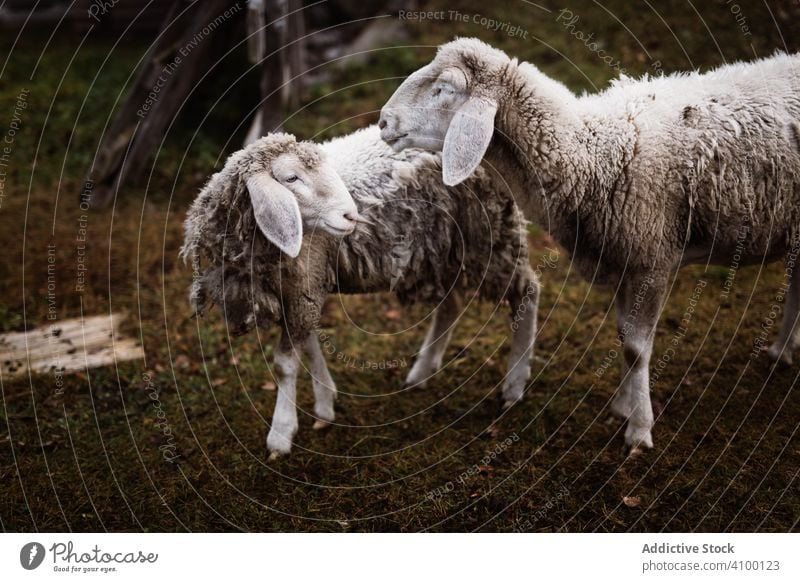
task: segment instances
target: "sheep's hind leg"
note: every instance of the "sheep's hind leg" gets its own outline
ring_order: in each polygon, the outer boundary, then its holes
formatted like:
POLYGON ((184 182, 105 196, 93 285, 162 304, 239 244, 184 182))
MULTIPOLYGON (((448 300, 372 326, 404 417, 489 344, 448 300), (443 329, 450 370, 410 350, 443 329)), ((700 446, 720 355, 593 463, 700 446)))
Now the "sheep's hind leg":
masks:
POLYGON ((336 386, 331 376, 317 337, 311 334, 305 343, 305 350, 310 359, 310 365, 315 403, 314 405, 315 421, 312 427, 317 430, 327 427, 335 420, 334 403, 337 392, 336 386))
POLYGON ((621 390, 628 393, 631 409, 626 429, 625 438, 626 444, 633 450, 643 447, 652 448, 653 444, 651 431, 654 423, 654 417, 650 398, 649 367, 655 332, 664 298, 666 286, 665 277, 634 276, 624 282, 624 302, 627 309, 624 315, 623 334, 623 357, 628 368, 627 374, 623 377, 621 390))
MULTIPOLYGON (((628 366, 623 356, 620 364, 621 372, 620 376, 621 380, 620 384, 611 404, 611 411, 618 416, 627 420, 630 416, 632 411, 631 396, 629 388, 630 386, 626 379, 628 372, 628 366)), ((626 294, 622 288, 618 293, 615 299, 615 304, 617 316, 618 336, 621 339, 624 335, 625 323, 624 321, 629 309, 626 305, 626 294)))
POLYGON ((537 321, 539 290, 538 281, 533 276, 523 283, 524 293, 521 297, 515 293, 513 297, 509 297, 509 303, 511 310, 512 343, 508 364, 508 369, 502 390, 503 405, 506 409, 523 398, 525 388, 530 377, 534 344, 537 331, 537 321))
POLYGON ((285 334, 274 356, 274 366, 278 387, 277 398, 271 426, 267 439, 267 446, 270 453, 269 459, 273 460, 290 452, 293 438, 298 427, 296 404, 296 382, 300 361, 299 346, 295 346, 285 334))
POLYGON ((774 361, 780 361, 787 364, 793 364, 793 352, 800 343, 800 327, 798 319, 800 312, 800 278, 796 270, 791 277, 786 297, 783 316, 777 340, 768 348, 768 356, 774 361))
POLYGON ((449 343, 460 312, 461 302, 461 297, 458 292, 454 291, 448 295, 436 309, 432 317, 432 322, 426 335, 418 356, 405 381, 405 385, 410 387, 417 386, 422 386, 438 371, 441 366, 444 354, 449 343))

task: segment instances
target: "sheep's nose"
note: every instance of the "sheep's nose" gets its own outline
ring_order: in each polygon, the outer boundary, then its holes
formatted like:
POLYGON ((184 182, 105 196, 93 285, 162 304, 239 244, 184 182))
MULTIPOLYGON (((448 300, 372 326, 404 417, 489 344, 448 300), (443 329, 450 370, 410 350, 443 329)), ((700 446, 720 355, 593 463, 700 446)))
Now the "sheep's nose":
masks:
POLYGON ((388 107, 384 106, 380 113, 378 126, 380 130, 384 130, 388 127, 389 121, 393 121, 393 113, 388 107))
POLYGON ((349 221, 353 222, 357 222, 358 220, 358 213, 348 212, 344 214, 344 218, 349 221))

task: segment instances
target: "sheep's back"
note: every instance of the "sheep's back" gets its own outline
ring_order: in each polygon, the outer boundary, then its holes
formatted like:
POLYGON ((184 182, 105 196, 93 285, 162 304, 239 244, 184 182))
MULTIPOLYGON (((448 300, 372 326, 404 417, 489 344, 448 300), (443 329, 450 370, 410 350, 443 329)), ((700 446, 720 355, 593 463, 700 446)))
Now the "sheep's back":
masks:
POLYGON ((439 302, 452 288, 472 288, 489 298, 501 300, 523 272, 529 278, 525 220, 500 180, 479 169, 474 176, 457 187, 449 188, 442 183, 439 156, 415 150, 396 153, 381 141, 375 126, 326 144, 334 150, 328 153, 358 206, 360 214, 371 224, 359 226, 356 233, 340 240, 333 260, 337 291, 347 293, 394 291, 405 301, 439 302))

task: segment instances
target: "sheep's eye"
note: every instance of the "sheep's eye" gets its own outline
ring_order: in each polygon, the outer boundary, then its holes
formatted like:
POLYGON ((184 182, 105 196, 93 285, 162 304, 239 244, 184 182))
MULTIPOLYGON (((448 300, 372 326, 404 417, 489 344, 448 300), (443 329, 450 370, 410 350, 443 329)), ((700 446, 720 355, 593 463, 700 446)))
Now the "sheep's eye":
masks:
POLYGON ((288 177, 285 179, 285 182, 290 183, 296 182, 299 178, 297 175, 293 175, 288 177))
POLYGON ((433 96, 435 97, 439 96, 442 92, 442 88, 440 87, 435 87, 433 91, 433 96))

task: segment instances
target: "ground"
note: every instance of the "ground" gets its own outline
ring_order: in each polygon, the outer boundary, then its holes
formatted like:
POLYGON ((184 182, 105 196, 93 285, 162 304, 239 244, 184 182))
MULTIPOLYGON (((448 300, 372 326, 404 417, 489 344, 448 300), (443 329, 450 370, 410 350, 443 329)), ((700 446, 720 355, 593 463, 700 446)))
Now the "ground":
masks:
MULTIPOLYGON (((11 127, 14 104, 24 89, 21 125, 8 148, 1 201, 0 332, 47 325, 50 306, 60 319, 123 310, 128 313, 127 331, 142 340, 147 359, 64 377, 62 387, 52 375, 1 379, 0 436, 0 527, 5 531, 421 531, 784 531, 796 529, 800 515, 797 366, 772 367, 753 347, 764 329, 772 340, 777 330, 770 318, 785 276, 781 264, 737 269, 729 295, 725 293, 729 267, 688 267, 675 276, 656 341, 653 395, 657 414, 654 449, 631 458, 622 447, 624 426, 608 412, 619 377, 611 291, 577 277, 567 256, 539 228, 531 228, 531 263, 543 265, 539 332, 533 376, 523 402, 502 414, 497 395, 509 346, 507 307, 475 301, 462 318, 446 358, 446 370, 423 389, 402 391, 402 380, 423 337, 426 305, 403 310, 390 296, 332 297, 321 330, 331 337, 329 364, 340 389, 337 424, 324 432, 312 431, 310 381, 306 374, 299 384, 300 427, 293 455, 268 464, 264 440, 275 401, 270 367, 274 330, 230 338, 218 310, 201 320, 191 318, 186 297, 191 274, 177 259, 185 210, 206 177, 242 142, 244 114, 257 102, 257 80, 250 75, 235 81, 245 59, 241 50, 219 64, 209 84, 171 128, 148 176, 124 186, 112 210, 85 213, 76 205, 84 176, 122 88, 147 47, 105 38, 82 44, 71 34, 5 37, 0 131, 11 127), (76 291, 79 239, 86 228, 85 286, 76 291), (47 304, 49 255, 55 284, 55 304, 47 304), (699 282, 705 283, 695 305, 692 297, 699 282)), ((791 2, 609 3, 573 0, 565 13, 556 3, 511 2, 501 8, 469 0, 442 20, 405 21, 412 35, 404 47, 377 51, 369 63, 338 73, 333 82, 307 89, 286 128, 306 138, 336 135, 377 121, 377 111, 403 76, 431 59, 436 45, 457 35, 475 35, 535 64, 576 91, 602 89, 623 67, 631 75, 698 68, 798 48, 797 5, 791 2), (479 16, 520 27, 488 26, 479 16)), ((425 2, 425 9, 449 11, 447 3, 425 2)))

